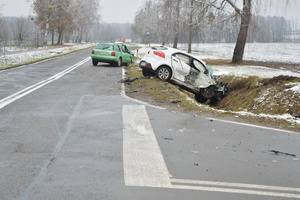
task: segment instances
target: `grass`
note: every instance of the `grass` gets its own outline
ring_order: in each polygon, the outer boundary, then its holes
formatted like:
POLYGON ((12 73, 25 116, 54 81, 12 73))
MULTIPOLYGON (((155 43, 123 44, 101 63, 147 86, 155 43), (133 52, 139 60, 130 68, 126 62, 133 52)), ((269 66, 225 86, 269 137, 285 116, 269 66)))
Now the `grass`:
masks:
MULTIPOLYGON (((194 99, 194 95, 171 83, 164 82, 153 77, 146 79, 139 79, 131 83, 127 89, 127 95, 156 104, 172 109, 180 109, 182 111, 187 111, 194 114, 203 113, 232 117, 238 115, 236 112, 245 111, 258 115, 262 113, 270 115, 275 115, 292 114, 295 112, 300 113, 300 95, 289 90, 292 86, 288 83, 293 83, 300 82, 300 78, 284 76, 275 77, 270 79, 265 79, 254 76, 247 77, 221 76, 218 81, 229 83, 233 90, 229 93, 220 101, 212 106, 209 105, 209 100, 205 105, 197 103, 194 99), (172 100, 179 100, 179 103, 171 103, 172 100), (223 110, 227 112, 218 112, 215 110, 223 110)), ((249 120, 253 123, 257 123, 265 125, 271 125, 278 128, 284 128, 299 131, 300 129, 300 125, 283 120, 277 120, 266 117, 239 116, 240 119, 249 120)), ((142 77, 142 73, 137 64, 130 66, 128 71, 131 78, 136 77, 142 77)))

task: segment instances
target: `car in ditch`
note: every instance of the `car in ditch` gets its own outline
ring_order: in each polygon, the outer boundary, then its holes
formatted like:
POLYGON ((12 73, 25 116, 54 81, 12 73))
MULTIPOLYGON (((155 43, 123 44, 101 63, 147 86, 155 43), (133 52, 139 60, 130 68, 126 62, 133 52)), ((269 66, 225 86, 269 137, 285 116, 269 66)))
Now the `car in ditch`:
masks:
POLYGON ((209 99, 214 102, 219 101, 225 94, 231 88, 226 84, 217 82, 213 74, 213 70, 210 65, 207 64, 202 60, 193 55, 180 50, 168 47, 162 46, 153 48, 146 52, 144 56, 141 60, 139 64, 140 67, 144 76, 155 76, 159 79, 172 82, 191 92, 195 95, 195 99, 199 102, 204 103, 209 99))
POLYGON ((116 65, 119 67, 123 65, 121 64, 127 64, 132 63, 132 61, 133 53, 130 52, 127 45, 125 43, 121 42, 116 42, 114 43, 101 43, 96 46, 92 51, 91 56, 93 65, 96 66, 98 65, 98 62, 108 63, 111 65, 116 65))

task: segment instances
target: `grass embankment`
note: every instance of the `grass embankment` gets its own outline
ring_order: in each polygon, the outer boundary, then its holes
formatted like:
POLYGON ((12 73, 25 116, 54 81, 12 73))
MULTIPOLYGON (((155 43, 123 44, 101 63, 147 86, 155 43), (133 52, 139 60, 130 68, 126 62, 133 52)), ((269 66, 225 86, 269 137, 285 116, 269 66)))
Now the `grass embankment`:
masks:
MULTIPOLYGON (((226 117, 230 117, 239 115, 239 119, 244 120, 249 120, 253 123, 262 123, 273 127, 290 129, 298 131, 300 130, 300 125, 293 122, 278 119, 269 116, 263 117, 255 115, 263 114, 270 115, 282 115, 287 114, 300 113, 300 94, 289 90, 293 85, 293 83, 300 82, 300 78, 281 76, 269 79, 265 79, 254 76, 245 78, 241 77, 226 76, 222 76, 217 78, 224 83, 228 83, 233 90, 227 94, 224 98, 215 105, 210 105, 209 99, 205 105, 199 103, 194 100, 194 95, 182 89, 176 85, 159 80, 155 78, 143 79, 138 79, 131 83, 127 88, 127 95, 135 98, 149 102, 156 105, 182 111, 187 111, 196 115, 204 112, 210 115, 212 114, 226 117), (246 116, 237 114, 242 111, 245 112, 253 113, 254 116, 246 116), (176 103, 172 100, 179 100, 180 102, 176 103), (217 110, 223 110, 221 112, 217 110)), ((128 71, 129 78, 142 77, 141 71, 137 64, 129 66, 128 71)))

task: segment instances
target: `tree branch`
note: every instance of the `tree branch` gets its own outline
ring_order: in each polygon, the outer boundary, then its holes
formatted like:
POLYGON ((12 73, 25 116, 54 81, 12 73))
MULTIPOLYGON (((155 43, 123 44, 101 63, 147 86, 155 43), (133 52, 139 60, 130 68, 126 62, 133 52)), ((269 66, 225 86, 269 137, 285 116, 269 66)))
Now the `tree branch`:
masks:
POLYGON ((226 0, 235 10, 237 13, 237 14, 241 15, 241 10, 231 1, 233 0, 226 0))

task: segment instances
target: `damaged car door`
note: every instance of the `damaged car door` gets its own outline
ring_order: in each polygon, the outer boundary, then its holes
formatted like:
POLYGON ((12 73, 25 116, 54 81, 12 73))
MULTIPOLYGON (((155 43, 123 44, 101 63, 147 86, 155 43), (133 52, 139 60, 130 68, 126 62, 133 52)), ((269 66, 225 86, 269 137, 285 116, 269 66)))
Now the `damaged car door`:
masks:
POLYGON ((174 70, 174 78, 178 80, 183 82, 185 81, 185 77, 189 75, 187 74, 190 74, 191 67, 188 65, 189 61, 189 57, 183 54, 173 54, 172 57, 172 66, 174 70))

